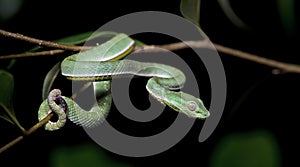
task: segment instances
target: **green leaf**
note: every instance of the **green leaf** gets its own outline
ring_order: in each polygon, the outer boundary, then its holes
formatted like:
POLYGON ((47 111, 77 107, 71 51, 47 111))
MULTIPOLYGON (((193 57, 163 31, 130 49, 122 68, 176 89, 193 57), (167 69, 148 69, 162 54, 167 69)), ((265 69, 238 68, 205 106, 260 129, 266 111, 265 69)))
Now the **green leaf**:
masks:
MULTIPOLYGON (((59 39, 51 41, 56 43, 70 45, 76 45, 81 44, 89 40, 91 40, 102 37, 109 37, 114 35, 118 33, 110 31, 99 31, 94 32, 90 31, 91 32, 86 32, 74 35, 73 35, 59 39)), ((38 50, 42 47, 38 46, 31 49, 30 52, 33 52, 38 50)))
POLYGON ((55 40, 52 42, 56 42, 61 44, 74 45, 84 43, 86 40, 87 39, 91 36, 93 32, 85 32, 83 33, 82 33, 70 36, 55 40))
POLYGON ((10 62, 6 68, 8 70, 12 69, 12 68, 16 62, 16 59, 11 59, 10 62))
POLYGON ((190 21, 199 27, 200 27, 199 21, 200 15, 200 0, 181 0, 180 6, 180 10, 183 16, 190 21))
POLYGON ((135 41, 135 45, 138 46, 142 46, 140 47, 144 46, 148 45, 143 42, 139 40, 135 40, 137 39, 133 40, 135 41))
POLYGON ((75 45, 83 43, 89 40, 92 40, 98 38, 110 37, 117 34, 116 32, 108 31, 98 31, 94 32, 90 31, 92 32, 87 32, 75 35, 74 35, 67 37, 56 40, 53 41, 62 44, 75 45))
POLYGON ((14 86, 14 80, 12 75, 8 72, 4 70, 0 70, 0 102, 4 105, 10 110, 13 109, 12 101, 14 86))
POLYGON ((197 28, 202 37, 206 38, 204 39, 209 39, 208 37, 203 31, 200 26, 200 22, 199 24, 200 18, 200 5, 201 1, 199 0, 181 0, 180 7, 181 14, 187 19, 193 23, 197 28))
POLYGON ((9 110, 4 104, 0 102, 0 118, 1 118, 13 124, 14 124, 14 123, 10 118, 8 114, 10 113, 10 114, 14 116, 14 111, 13 110, 9 110))
POLYGON ((221 7, 221 8, 229 20, 236 26, 240 28, 247 29, 249 29, 249 27, 238 17, 232 8, 230 4, 229 0, 218 0, 218 2, 221 7))
POLYGON ((13 77, 9 72, 2 70, 0 70, 0 118, 1 118, 13 124, 14 123, 11 118, 11 116, 15 117, 15 114, 13 109, 12 100, 14 86, 14 82, 13 77))
POLYGON ((55 167, 80 167, 84 166, 89 167, 97 167, 101 166, 106 167, 129 167, 129 165, 124 163, 120 162, 120 160, 115 160, 110 157, 102 151, 101 147, 97 146, 99 145, 83 144, 85 145, 81 145, 70 147, 61 147, 54 150, 50 155, 51 160, 50 162, 50 166, 55 167))
POLYGON ((42 100, 46 99, 56 78, 60 70, 60 66, 61 62, 57 62, 59 63, 55 64, 47 74, 45 78, 43 83, 42 94, 42 100))
POLYGON ((279 13, 282 25, 283 25, 285 30, 287 34, 291 36, 295 32, 296 22, 295 5, 295 1, 293 0, 277 0, 277 6, 279 13))
POLYGON ((25 130, 20 124, 17 119, 15 115, 12 101, 14 86, 14 81, 13 77, 9 72, 2 70, 0 70, 0 118, 1 118, 7 121, 16 125, 23 131, 25 130))
POLYGON ((238 133, 229 135, 223 138, 215 148, 211 157, 211 167, 263 167, 279 167, 281 162, 280 163, 280 158, 279 147, 273 135, 266 131, 252 131, 254 132, 242 133, 238 133))

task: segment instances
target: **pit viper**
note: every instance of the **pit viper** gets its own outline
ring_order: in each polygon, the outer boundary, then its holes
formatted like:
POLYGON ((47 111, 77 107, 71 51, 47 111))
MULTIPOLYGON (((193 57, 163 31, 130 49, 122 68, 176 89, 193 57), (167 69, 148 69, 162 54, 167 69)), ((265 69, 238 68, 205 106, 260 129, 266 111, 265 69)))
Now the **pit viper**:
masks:
POLYGON ((180 91, 175 91, 183 87, 186 80, 184 73, 180 70, 174 67, 168 65, 150 62, 141 62, 132 60, 122 59, 132 51, 135 45, 135 41, 125 34, 121 33, 115 36, 111 39, 104 43, 91 49, 66 57, 61 64, 61 71, 62 75, 71 80, 83 80, 92 82, 95 95, 99 97, 89 111, 85 111, 73 100, 67 97, 61 95, 60 90, 55 89, 50 92, 48 98, 42 102, 38 111, 38 119, 41 120, 47 116, 51 112, 58 114, 58 122, 53 122, 49 121, 45 125, 45 129, 51 131, 59 129, 64 126, 67 118, 79 125, 85 127, 93 127, 100 124, 109 112, 111 106, 112 98, 110 91, 110 82, 113 77, 125 77, 130 76, 149 77, 146 88, 150 95, 163 104, 168 106, 174 110, 186 114, 188 117, 204 119, 211 115, 204 105, 202 100, 187 93, 180 91))

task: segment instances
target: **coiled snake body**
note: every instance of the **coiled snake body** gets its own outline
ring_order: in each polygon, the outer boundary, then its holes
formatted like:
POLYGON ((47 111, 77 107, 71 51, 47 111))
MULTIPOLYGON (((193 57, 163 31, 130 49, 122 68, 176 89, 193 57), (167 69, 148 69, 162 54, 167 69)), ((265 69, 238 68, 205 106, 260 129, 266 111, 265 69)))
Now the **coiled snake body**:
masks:
POLYGON ((96 95, 100 92, 107 92, 105 96, 101 96, 91 109, 88 111, 83 110, 78 104, 71 99, 60 95, 60 91, 55 89, 49 95, 48 99, 41 104, 38 115, 38 119, 40 120, 44 118, 52 111, 58 114, 59 117, 58 122, 54 123, 50 121, 45 125, 45 130, 56 130, 64 126, 66 117, 62 111, 63 109, 55 103, 55 100, 62 98, 67 105, 67 117, 72 121, 84 127, 92 127, 98 125, 105 117, 109 111, 112 99, 110 92, 110 79, 113 77, 126 76, 131 75, 145 77, 150 77, 145 88, 152 96, 163 104, 167 105, 176 111, 181 112, 190 117, 203 119, 208 117, 209 113, 200 99, 181 91, 172 91, 175 89, 179 89, 185 84, 185 75, 177 68, 162 64, 145 62, 141 62, 130 60, 118 60, 131 52, 134 46, 134 41, 125 34, 119 34, 105 43, 92 49, 70 56, 64 59, 61 66, 62 75, 72 80, 85 80, 93 82, 94 91, 96 95))

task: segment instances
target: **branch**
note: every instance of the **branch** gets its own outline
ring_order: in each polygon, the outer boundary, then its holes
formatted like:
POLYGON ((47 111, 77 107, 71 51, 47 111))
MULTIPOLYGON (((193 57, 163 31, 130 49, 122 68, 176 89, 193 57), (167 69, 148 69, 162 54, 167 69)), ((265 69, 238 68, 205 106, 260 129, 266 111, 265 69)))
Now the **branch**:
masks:
POLYGON ((166 50, 173 51, 188 48, 190 47, 195 48, 201 48, 214 49, 213 45, 207 40, 204 40, 200 41, 186 41, 175 43, 168 44, 162 45, 149 45, 141 47, 139 47, 137 46, 134 51, 134 53, 138 53, 157 52, 163 52, 168 51, 166 50))
MULTIPOLYGON (((215 43, 211 44, 208 40, 204 40, 200 41, 186 41, 175 43, 163 45, 152 45, 140 47, 141 46, 136 46, 133 53, 159 52, 164 52, 168 50, 173 51, 181 49, 190 48, 188 47, 197 48, 204 48, 213 50, 215 49, 220 52, 236 57, 248 60, 257 63, 272 67, 288 72, 300 73, 300 66, 294 64, 286 63, 266 58, 253 54, 245 52, 235 49, 220 45, 215 43)), ((26 36, 21 34, 8 32, 0 29, 0 35, 2 35, 13 38, 48 47, 55 48, 58 50, 43 51, 39 52, 27 53, 16 54, 0 56, 0 59, 7 59, 25 57, 36 56, 53 55, 62 53, 66 50, 76 51, 87 50, 93 47, 76 46, 72 45, 65 45, 47 41, 42 40, 26 36)), ((4 146, 0 148, 0 153, 8 149, 12 146, 21 141, 27 136, 34 132, 41 127, 50 120, 53 114, 49 114, 48 116, 36 124, 28 130, 24 132, 24 134, 18 137, 10 142, 4 146)), ((87 88, 90 85, 86 85, 87 88)), ((76 97, 76 95, 73 96, 76 97)))
POLYGON ((263 57, 253 54, 245 52, 235 49, 220 45, 220 44, 213 43, 211 44, 208 40, 205 40, 201 41, 187 41, 175 43, 164 45, 153 45, 141 47, 136 47, 134 51, 134 53, 140 53, 159 52, 163 52, 168 50, 172 51, 191 47, 196 48, 204 48, 213 50, 215 49, 219 52, 225 53, 225 54, 236 57, 251 61, 257 63, 265 65, 271 67, 279 69, 285 72, 298 73, 300 73, 300 66, 296 64, 287 63, 274 60, 263 57))
POLYGON ((65 52, 65 50, 50 50, 48 51, 33 52, 29 52, 17 54, 12 54, 8 55, 0 56, 0 60, 3 59, 9 59, 20 58, 27 57, 42 56, 46 56, 58 54, 65 52))
MULTIPOLYGON (((23 133, 24 134, 20 136, 11 141, 2 147, 0 149, 0 154, 14 145, 18 143, 23 140, 26 136, 28 136, 34 132, 45 124, 52 118, 54 114, 52 113, 50 113, 43 119, 37 123, 28 130, 24 130, 23 133)), ((76 93, 71 96, 72 99, 75 99, 78 94, 78 93, 82 93, 84 91, 89 87, 91 86, 91 82, 88 82, 76 93)))
POLYGON ((214 44, 215 47, 217 51, 230 55, 236 57, 244 59, 261 64, 279 69, 285 72, 298 73, 300 73, 300 66, 296 64, 287 63, 278 61, 271 59, 266 58, 253 54, 248 53, 235 49, 234 49, 217 44, 214 44))
POLYGON ((13 140, 2 147, 0 149, 0 154, 14 145, 21 141, 27 136, 31 134, 41 127, 45 124, 52 118, 53 114, 52 113, 48 115, 46 116, 48 117, 46 117, 42 120, 33 126, 28 130, 24 132, 24 135, 22 135, 13 140))
POLYGON ((60 44, 53 42, 43 40, 34 38, 17 33, 14 33, 10 32, 0 29, 0 35, 5 35, 3 36, 10 37, 16 39, 23 40, 21 41, 26 41, 31 43, 36 44, 40 46, 44 46, 54 48, 66 50, 75 51, 79 51, 83 50, 90 49, 90 47, 79 46, 69 45, 60 44))
MULTIPOLYGON (((235 49, 220 45, 220 44, 213 43, 213 45, 207 40, 203 40, 201 41, 186 41, 175 43, 163 45, 151 45, 142 47, 136 46, 134 53, 153 52, 162 52, 168 50, 172 51, 187 48, 190 46, 194 48, 200 48, 215 49, 220 52, 236 57, 248 60, 257 63, 279 69, 283 71, 288 72, 300 73, 300 66, 294 64, 286 63, 266 58, 253 54, 245 52, 235 49)), ((21 34, 8 32, 0 29, 0 35, 3 35, 9 37, 26 41, 37 44, 41 46, 54 47, 52 48, 62 49, 64 50, 54 50, 31 53, 12 54, 12 55, 0 56, 0 59, 7 59, 23 57, 37 56, 52 55, 61 53, 65 50, 78 51, 89 49, 92 47, 77 46, 71 45, 65 45, 47 41, 41 40, 26 36, 21 34)))

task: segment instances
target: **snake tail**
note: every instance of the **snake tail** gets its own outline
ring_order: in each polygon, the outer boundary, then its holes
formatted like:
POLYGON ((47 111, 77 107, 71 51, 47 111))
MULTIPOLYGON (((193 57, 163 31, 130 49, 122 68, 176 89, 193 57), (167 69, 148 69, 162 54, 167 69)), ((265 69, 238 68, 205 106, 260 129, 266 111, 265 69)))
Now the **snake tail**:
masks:
POLYGON ((57 130, 61 128, 65 125, 66 121, 66 115, 65 111, 67 110, 67 105, 65 101, 60 95, 61 95, 61 91, 58 89, 53 89, 49 94, 48 98, 41 103, 38 113, 38 120, 40 121, 46 117, 49 113, 53 112, 58 115, 58 120, 55 122, 54 122, 50 120, 45 124, 45 130, 52 131, 57 130), (59 101, 60 105, 56 104, 57 101, 58 103, 59 101))

